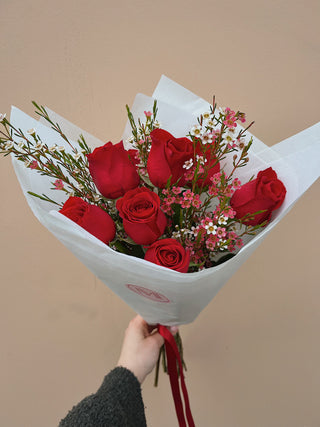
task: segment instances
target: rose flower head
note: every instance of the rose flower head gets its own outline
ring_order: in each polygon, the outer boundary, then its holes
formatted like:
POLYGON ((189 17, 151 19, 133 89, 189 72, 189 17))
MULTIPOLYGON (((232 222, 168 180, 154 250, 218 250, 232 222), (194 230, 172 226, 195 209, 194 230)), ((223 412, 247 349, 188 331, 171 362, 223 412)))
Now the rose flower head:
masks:
POLYGON ((179 272, 186 273, 188 272, 190 261, 190 256, 189 251, 185 250, 181 243, 174 239, 170 238, 158 240, 151 245, 148 249, 145 254, 145 260, 152 262, 158 265, 166 267, 179 272))
POLYGON ((265 212, 252 216, 251 218, 244 220, 244 224, 254 226, 262 223, 265 221, 270 221, 271 215, 273 211, 281 206, 284 200, 286 193, 286 189, 283 183, 278 179, 275 171, 270 167, 262 171, 258 172, 257 178, 241 186, 233 195, 230 200, 230 205, 236 213, 236 218, 241 219, 246 215, 252 215, 256 212, 263 210, 265 212))
POLYGON ((117 144, 107 143, 104 146, 96 148, 92 153, 87 155, 89 166, 89 170, 93 180, 100 193, 105 197, 111 199, 116 199, 124 195, 126 191, 136 188, 140 184, 140 179, 135 166, 132 156, 133 150, 130 150, 130 153, 124 149, 123 143, 122 141, 117 144))
POLYGON ((107 244, 114 239, 116 231, 114 222, 108 213, 99 207, 90 204, 78 197, 70 197, 64 204, 62 208, 59 212, 78 224, 80 226, 100 240, 107 244))
POLYGON ((160 208, 160 199, 157 194, 145 187, 141 187, 129 191, 121 198, 116 202, 116 206, 123 221, 124 230, 134 242, 140 245, 149 245, 159 238, 163 234, 167 224, 167 220, 165 215, 160 208))
POLYGON ((150 134, 152 141, 151 149, 148 158, 147 165, 147 169, 150 180, 156 187, 165 188, 170 177, 170 184, 173 185, 179 181, 179 185, 182 186, 186 183, 184 176, 185 170, 183 166, 185 162, 193 158, 193 142, 187 138, 176 138, 168 132, 162 129, 155 129, 150 134))

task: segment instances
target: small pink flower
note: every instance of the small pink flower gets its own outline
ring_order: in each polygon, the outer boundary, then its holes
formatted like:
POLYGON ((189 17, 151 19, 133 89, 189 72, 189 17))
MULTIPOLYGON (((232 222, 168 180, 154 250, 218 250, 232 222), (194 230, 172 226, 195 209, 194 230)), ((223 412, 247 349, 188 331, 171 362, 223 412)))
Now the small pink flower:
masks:
POLYGON ((195 195, 193 199, 192 204, 195 208, 199 208, 200 207, 202 203, 200 199, 200 197, 197 193, 197 195, 195 195))
POLYGON ((175 197, 171 196, 168 196, 168 197, 164 199, 164 203, 169 206, 174 203, 175 203, 176 200, 175 197))
POLYGON ((194 195, 194 193, 189 189, 183 193, 183 196, 184 200, 188 200, 191 201, 193 199, 194 195))
POLYGON ((63 181, 61 179, 57 179, 53 184, 54 184, 56 190, 62 190, 64 187, 63 181))
POLYGON ((204 217, 206 218, 202 219, 201 224, 204 228, 205 227, 209 225, 212 221, 213 220, 209 217, 204 217))
POLYGON ((244 123, 246 120, 245 113, 240 113, 238 117, 239 117, 240 122, 244 123))
POLYGON ((172 188, 172 192, 176 195, 178 195, 182 190, 182 188, 180 187, 173 186, 172 188))
POLYGON ((214 235, 210 235, 210 236, 206 241, 206 245, 207 249, 211 250, 215 250, 214 249, 218 241, 218 238, 214 235))
POLYGON ((191 200, 185 199, 186 200, 181 200, 180 203, 181 207, 184 208, 189 208, 191 205, 191 200))
POLYGON ((210 241, 206 241, 206 245, 207 249, 211 250, 212 251, 214 250, 215 246, 215 244, 214 243, 210 241))
POLYGON ((236 189, 240 188, 241 187, 241 183, 239 179, 237 178, 235 178, 232 183, 233 188, 236 189))
POLYGON ((169 215, 173 214, 173 212, 172 208, 168 205, 162 205, 161 207, 163 212, 168 214, 169 215))
POLYGON ((220 171, 219 173, 214 174, 210 179, 213 184, 217 185, 221 180, 222 173, 221 175, 220 171))
POLYGON ((242 247, 243 245, 243 240, 240 238, 238 238, 236 242, 236 244, 238 247, 242 247))
POLYGON ((226 113, 225 120, 222 122, 229 128, 234 128, 237 126, 236 121, 237 120, 235 116, 235 112, 227 108, 226 111, 227 115, 226 113))
POLYGON ((209 187, 208 190, 209 195, 213 196, 217 196, 219 192, 219 189, 213 185, 209 187))
POLYGON ((235 118, 230 116, 231 117, 225 118, 227 119, 222 122, 228 127, 231 128, 237 127, 236 126, 235 118))
POLYGON ((193 169, 189 169, 188 171, 184 173, 184 177, 186 181, 191 181, 194 177, 194 171, 193 169))
POLYGON ((226 236, 226 229, 222 227, 217 227, 216 233, 219 238, 222 238, 226 236))
POLYGON ((31 168, 29 169, 38 169, 38 163, 35 159, 34 161, 32 161, 29 167, 31 168))
POLYGON ((144 111, 145 116, 147 117, 151 117, 152 116, 152 112, 150 111, 144 111))
POLYGON ((228 206, 226 207, 225 207, 223 211, 221 213, 222 215, 232 219, 235 215, 235 211, 229 206, 228 206))
POLYGON ((237 239, 238 236, 237 235, 234 231, 230 231, 228 234, 228 239, 234 240, 237 239))
POLYGON ((227 186, 223 191, 223 195, 226 197, 231 197, 234 191, 232 187, 231 186, 227 186))

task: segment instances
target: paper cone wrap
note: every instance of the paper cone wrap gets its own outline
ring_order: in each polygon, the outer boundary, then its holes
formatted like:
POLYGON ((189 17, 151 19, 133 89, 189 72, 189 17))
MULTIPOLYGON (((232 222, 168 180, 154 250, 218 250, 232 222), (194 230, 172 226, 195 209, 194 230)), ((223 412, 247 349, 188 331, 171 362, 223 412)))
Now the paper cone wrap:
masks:
MULTIPOLYGON (((277 210, 269 225, 242 248, 235 257, 220 265, 195 273, 180 273, 137 258, 116 252, 66 217, 58 212, 58 207, 29 195, 28 191, 46 195, 59 202, 64 202, 66 198, 65 192, 50 190, 52 179, 27 168, 13 157, 13 165, 24 194, 32 211, 43 225, 49 230, 105 284, 148 322, 153 324, 174 325, 184 324, 192 322, 236 271, 291 208, 298 199, 319 176, 320 162, 320 122, 294 136, 285 140, 270 148, 254 137, 254 141, 249 153, 250 160, 248 166, 238 169, 236 176, 244 183, 253 175, 270 166, 274 169, 287 188, 287 196, 281 208, 277 210)), ((158 99, 158 119, 163 128, 177 137, 184 137, 196 122, 197 116, 210 109, 208 103, 163 75, 152 97, 137 95, 131 110, 135 118, 144 116, 144 110, 152 110, 153 100, 158 99)), ((70 151, 69 146, 51 129, 42 120, 38 121, 12 106, 11 123, 24 131, 34 128, 43 141, 50 146, 54 144, 63 145, 70 151)), ((76 141, 82 133, 91 148, 105 144, 48 109, 51 119, 59 124, 70 140, 76 141)), ((123 136, 124 140, 130 135, 130 127, 127 123, 123 136)), ((226 164, 226 173, 228 173, 228 164, 226 164)))

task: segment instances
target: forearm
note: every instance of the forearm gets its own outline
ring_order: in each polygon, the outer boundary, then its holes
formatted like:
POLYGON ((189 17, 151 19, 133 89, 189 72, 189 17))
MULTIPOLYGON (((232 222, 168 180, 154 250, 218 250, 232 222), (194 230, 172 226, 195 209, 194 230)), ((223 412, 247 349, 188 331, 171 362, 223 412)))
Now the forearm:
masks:
POLYGON ((76 405, 60 423, 58 427, 97 427, 101 426, 124 427, 142 427, 146 426, 144 407, 141 394, 141 387, 139 382, 132 372, 123 367, 117 367, 106 376, 101 386, 96 393, 89 396, 76 405))

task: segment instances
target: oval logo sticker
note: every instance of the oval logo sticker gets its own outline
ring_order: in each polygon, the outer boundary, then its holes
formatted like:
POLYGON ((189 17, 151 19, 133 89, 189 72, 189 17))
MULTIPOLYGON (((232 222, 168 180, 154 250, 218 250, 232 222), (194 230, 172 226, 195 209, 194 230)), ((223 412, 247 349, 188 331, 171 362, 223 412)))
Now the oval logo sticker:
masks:
POLYGON ((164 303, 169 303, 170 301, 169 299, 162 294, 158 292, 149 289, 141 286, 131 284, 127 284, 126 287, 137 294, 153 301, 164 303))

